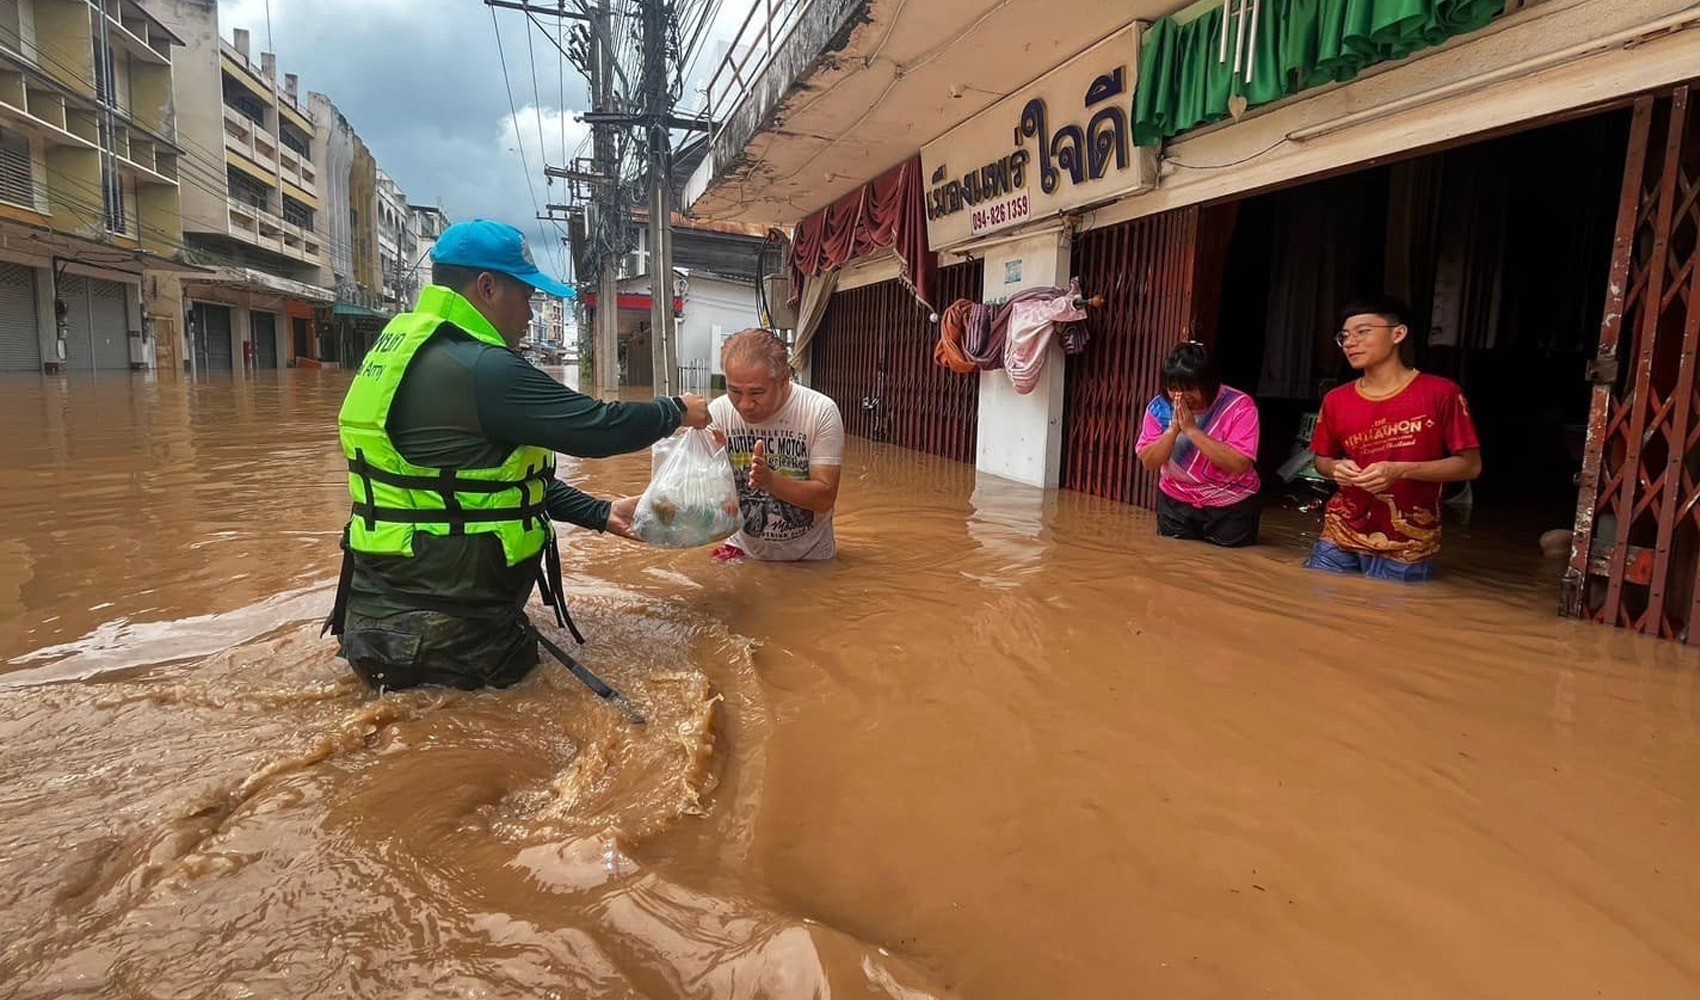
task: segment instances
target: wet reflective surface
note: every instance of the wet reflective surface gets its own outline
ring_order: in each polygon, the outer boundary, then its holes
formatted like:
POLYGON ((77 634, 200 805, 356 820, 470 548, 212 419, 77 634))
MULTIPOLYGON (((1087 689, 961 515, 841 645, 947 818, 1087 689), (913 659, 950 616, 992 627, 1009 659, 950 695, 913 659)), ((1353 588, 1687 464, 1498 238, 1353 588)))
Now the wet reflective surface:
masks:
MULTIPOLYGON (((1275 518, 1262 549, 1227 553, 1155 540, 1149 515, 1074 495, 1048 496, 911 453, 853 441, 838 522, 841 559, 832 566, 713 566, 704 553, 650 550, 616 539, 569 533, 565 555, 588 664, 624 688, 653 721, 632 729, 552 666, 511 692, 366 695, 320 637, 345 503, 333 421, 345 382, 336 373, 286 372, 244 383, 0 380, 10 473, 0 487, 0 996, 1112 997, 1692 997, 1700 994, 1700 741, 1696 653, 1552 618, 1560 569, 1526 539, 1480 529, 1449 535, 1449 579, 1419 590, 1315 577, 1297 568, 1303 517, 1275 518)), ((565 466, 592 493, 636 492, 649 473, 645 455, 565 466)))

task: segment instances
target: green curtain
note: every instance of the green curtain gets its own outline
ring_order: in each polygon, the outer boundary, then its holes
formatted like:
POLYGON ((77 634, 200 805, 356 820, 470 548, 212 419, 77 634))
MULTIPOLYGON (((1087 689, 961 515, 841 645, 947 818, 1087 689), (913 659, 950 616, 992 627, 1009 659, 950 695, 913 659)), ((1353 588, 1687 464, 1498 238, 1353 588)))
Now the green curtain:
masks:
POLYGON ((1350 80, 1371 65, 1399 59, 1484 27, 1505 9, 1505 0, 1262 0, 1251 84, 1232 71, 1232 54, 1226 62, 1218 60, 1224 12, 1221 6, 1184 24, 1167 17, 1154 23, 1145 36, 1135 99, 1134 139, 1139 146, 1152 146, 1190 129, 1227 119, 1229 100, 1237 94, 1253 107, 1317 86, 1350 80))

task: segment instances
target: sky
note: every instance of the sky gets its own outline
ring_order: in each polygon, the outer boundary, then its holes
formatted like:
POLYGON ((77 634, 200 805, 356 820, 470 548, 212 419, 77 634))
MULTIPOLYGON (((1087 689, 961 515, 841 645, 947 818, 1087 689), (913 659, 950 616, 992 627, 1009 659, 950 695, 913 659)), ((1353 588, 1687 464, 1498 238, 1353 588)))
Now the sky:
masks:
MULTIPOLYGON (((543 204, 566 201, 565 182, 545 183, 543 167, 572 156, 589 129, 572 119, 589 106, 586 83, 521 11, 493 11, 478 0, 269 0, 269 26, 266 0, 220 0, 220 32, 228 40, 234 28, 250 29, 253 52, 276 51, 279 74, 297 73, 303 98, 312 90, 329 95, 413 204, 440 205, 451 221, 482 217, 509 222, 528 234, 538 265, 559 277, 567 277, 567 257, 556 227, 534 220, 543 204), (504 54, 512 100, 502 78, 504 54)), ((738 27, 748 0, 728 0, 709 33, 711 40, 738 27)), ((690 108, 700 101, 688 86, 680 104, 690 108)), ((554 19, 540 18, 552 32, 554 19)))

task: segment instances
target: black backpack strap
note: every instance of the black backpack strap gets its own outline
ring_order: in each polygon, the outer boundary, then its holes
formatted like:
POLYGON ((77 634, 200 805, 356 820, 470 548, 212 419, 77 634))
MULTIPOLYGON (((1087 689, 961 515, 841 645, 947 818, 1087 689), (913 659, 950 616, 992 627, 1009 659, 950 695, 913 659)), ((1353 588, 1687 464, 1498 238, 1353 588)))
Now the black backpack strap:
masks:
POLYGON ((543 600, 554 612, 558 626, 568 630, 579 645, 584 645, 586 640, 574 621, 567 606, 557 540, 552 529, 538 567, 537 586, 543 600))
POLYGON ((332 608, 321 630, 321 638, 328 634, 339 636, 343 635, 355 562, 353 553, 350 547, 350 527, 345 524, 340 543, 342 554, 340 573, 332 608))

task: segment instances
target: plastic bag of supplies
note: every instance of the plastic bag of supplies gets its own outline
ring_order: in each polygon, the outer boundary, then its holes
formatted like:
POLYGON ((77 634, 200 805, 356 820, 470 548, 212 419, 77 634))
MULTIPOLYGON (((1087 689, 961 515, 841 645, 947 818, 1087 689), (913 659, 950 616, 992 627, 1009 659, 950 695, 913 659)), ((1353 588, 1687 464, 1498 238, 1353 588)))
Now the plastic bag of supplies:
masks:
POLYGON ((652 462, 655 469, 651 483, 640 498, 632 522, 633 534, 651 545, 672 548, 695 548, 721 542, 743 526, 737 489, 727 450, 708 429, 688 429, 682 435, 655 444, 652 462))

